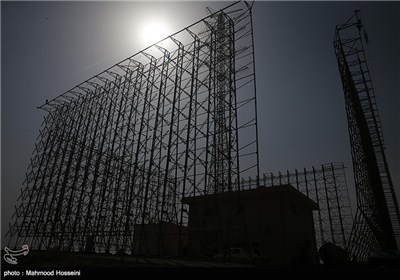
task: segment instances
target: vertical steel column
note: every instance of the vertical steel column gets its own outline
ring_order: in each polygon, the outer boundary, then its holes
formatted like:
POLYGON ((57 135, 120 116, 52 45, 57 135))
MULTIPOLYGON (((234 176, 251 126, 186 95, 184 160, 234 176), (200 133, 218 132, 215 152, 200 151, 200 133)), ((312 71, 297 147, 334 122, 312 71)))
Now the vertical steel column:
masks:
POLYGON ((329 225, 330 225, 331 237, 334 244, 336 244, 335 237, 334 228, 332 222, 331 210, 329 198, 326 179, 325 173, 325 169, 323 165, 322 167, 322 171, 324 187, 325 191, 326 203, 328 211, 329 225))
POLYGON ((314 166, 312 168, 314 182, 316 198, 316 202, 319 206, 317 212, 318 210, 318 215, 320 230, 322 244, 325 242, 324 233, 323 223, 321 215, 320 203, 318 191, 318 186, 316 176, 316 172, 314 166))
POLYGON ((344 227, 343 223, 342 210, 340 206, 339 193, 338 195, 337 181, 334 168, 333 163, 331 163, 331 167, 333 179, 333 182, 335 193, 337 205, 337 207, 339 218, 340 224, 340 228, 342 235, 342 240, 343 244, 346 244, 346 239, 344 227))

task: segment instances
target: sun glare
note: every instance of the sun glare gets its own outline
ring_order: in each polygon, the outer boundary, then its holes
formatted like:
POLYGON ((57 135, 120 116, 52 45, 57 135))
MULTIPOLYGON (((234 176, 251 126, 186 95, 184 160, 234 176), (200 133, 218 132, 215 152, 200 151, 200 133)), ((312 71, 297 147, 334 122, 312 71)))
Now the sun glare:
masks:
POLYGON ((165 23, 158 20, 151 20, 153 21, 149 21, 143 25, 142 34, 142 42, 147 46, 149 46, 165 38, 169 35, 169 31, 166 24, 165 23))

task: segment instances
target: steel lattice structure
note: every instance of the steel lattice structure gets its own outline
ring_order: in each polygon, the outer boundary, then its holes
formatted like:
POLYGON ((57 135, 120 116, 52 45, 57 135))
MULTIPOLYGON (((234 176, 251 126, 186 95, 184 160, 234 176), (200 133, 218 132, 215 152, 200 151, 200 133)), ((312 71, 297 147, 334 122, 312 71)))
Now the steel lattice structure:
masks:
POLYGON ((354 15, 344 24, 336 26, 334 45, 344 92, 352 156, 357 198, 357 213, 349 244, 351 255, 358 260, 364 261, 378 248, 385 250, 397 250, 395 235, 400 237, 400 217, 398 204, 395 193, 384 150, 383 135, 370 73, 364 49, 364 40, 368 40, 364 29, 364 39, 360 36, 363 28, 357 10, 354 15))
POLYGON ((237 2, 203 19, 109 68, 41 106, 46 113, 14 216, 15 222, 10 225, 10 247, 28 243, 32 249, 59 248, 63 250, 86 250, 90 242, 93 252, 114 252, 139 253, 141 244, 133 234, 146 224, 159 224, 168 223, 185 226, 187 222, 187 207, 180 202, 184 197, 221 192, 241 190, 239 177, 258 174, 258 152, 254 52, 251 6, 244 2, 237 2))
MULTIPOLYGON (((309 170, 304 169, 301 171, 296 170, 293 172, 286 171, 283 175, 280 171, 278 174, 268 173, 264 174, 259 180, 261 185, 267 187, 284 185, 288 184, 293 186, 302 193, 314 201, 319 205, 319 210, 314 212, 314 224, 316 236, 316 243, 318 248, 325 243, 330 242, 343 248, 347 248, 349 238, 353 221, 353 216, 348 191, 345 172, 345 168, 343 163, 331 163, 322 165, 318 170, 314 167, 309 170)), ((242 178, 241 183, 243 189, 251 189, 257 187, 257 180, 250 178, 246 179, 242 178)))

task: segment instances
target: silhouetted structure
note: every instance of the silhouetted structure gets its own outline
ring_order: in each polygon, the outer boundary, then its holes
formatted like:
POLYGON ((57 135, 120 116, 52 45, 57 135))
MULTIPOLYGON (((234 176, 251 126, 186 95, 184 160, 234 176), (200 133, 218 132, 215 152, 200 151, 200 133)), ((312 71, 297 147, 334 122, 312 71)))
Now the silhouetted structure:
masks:
POLYGON ((164 223, 160 224, 145 224, 143 227, 141 224, 137 224, 134 228, 134 233, 133 238, 134 242, 134 246, 138 255, 155 256, 173 256, 186 255, 187 239, 187 227, 181 226, 171 223, 164 223))
POLYGON ((349 227, 352 216, 348 196, 343 164, 328 164, 316 169, 259 176, 259 167, 254 46, 252 20, 252 6, 245 2, 236 2, 107 69, 39 107, 46 112, 20 197, 9 232, 11 248, 27 243, 33 249, 55 248, 92 253, 109 252, 152 255, 186 255, 191 249, 193 254, 233 255, 232 249, 244 248, 250 255, 289 262, 304 256, 311 261, 315 247, 329 242, 348 249, 354 258, 365 261, 376 248, 397 249, 395 238, 400 232, 400 214, 384 151, 383 137, 372 84, 366 61, 361 34, 362 25, 357 13, 345 24, 337 26, 334 43, 345 96, 357 195, 357 212, 349 241, 349 227), (297 241, 284 249, 281 237, 262 239, 258 225, 277 233, 283 233, 297 241), (301 213, 304 224, 300 235, 275 223, 278 217, 287 217, 291 230, 296 224, 295 215, 301 213), (267 211, 271 217, 256 223, 256 211, 267 211), (287 207, 281 207, 271 199, 276 193, 287 207), (188 203, 191 209, 190 238, 188 242, 188 203), (311 236, 313 208, 316 243, 311 236), (274 255, 266 249, 274 245, 274 255))
MULTIPOLYGON (((286 184, 293 186, 304 195, 318 204, 318 210, 314 212, 314 226, 316 234, 317 247, 319 248, 324 244, 329 242, 342 248, 346 248, 349 238, 353 221, 353 217, 349 197, 346 179, 345 168, 343 163, 337 163, 322 164, 319 168, 313 167, 307 170, 306 168, 300 171, 296 170, 289 172, 274 174, 270 173, 265 174, 260 178, 259 182, 261 186, 271 187, 286 184)), ((243 189, 256 188, 258 179, 253 178, 247 179, 242 178, 241 185, 243 189)))
POLYGON ((344 92, 350 140, 357 199, 357 211, 349 245, 349 249, 353 258, 364 261, 378 248, 388 251, 397 249, 395 236, 400 237, 400 217, 398 205, 384 150, 383 135, 370 73, 367 63, 361 32, 363 28, 359 15, 359 11, 355 11, 354 15, 346 23, 336 26, 334 45, 344 92))
POLYGON ((237 2, 197 22, 119 63, 40 106, 46 113, 19 200, 14 217, 15 221, 10 227, 10 245, 16 247, 28 243, 32 249, 59 248, 63 250, 95 252, 123 252, 133 254, 143 252, 162 251, 164 238, 160 238, 156 249, 144 248, 149 242, 138 242, 137 238, 143 239, 145 234, 137 234, 158 226, 160 235, 174 224, 178 230, 178 248, 183 251, 183 228, 187 223, 187 207, 181 201, 184 197, 240 190, 240 177, 258 173, 258 140, 257 135, 254 52, 251 6, 244 2, 237 2))
POLYGON ((196 256, 200 255, 213 257, 240 258, 259 258, 270 264, 282 264, 309 263, 315 262, 317 250, 315 240, 313 217, 313 210, 318 210, 318 205, 290 185, 264 187, 236 192, 229 192, 185 198, 183 202, 189 205, 189 224, 188 251, 190 255, 196 256), (240 251, 235 252, 235 248, 240 251))

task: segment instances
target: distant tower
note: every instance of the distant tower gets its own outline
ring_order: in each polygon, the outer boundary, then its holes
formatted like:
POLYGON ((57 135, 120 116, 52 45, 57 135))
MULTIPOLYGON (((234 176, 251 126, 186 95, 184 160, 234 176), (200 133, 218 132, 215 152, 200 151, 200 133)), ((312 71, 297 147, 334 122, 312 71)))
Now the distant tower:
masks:
POLYGON ((400 233, 400 217, 398 204, 395 193, 384 150, 383 135, 372 82, 364 49, 363 42, 368 40, 364 30, 364 41, 361 34, 363 27, 359 15, 356 10, 354 14, 346 23, 336 26, 334 45, 345 98, 352 157, 357 199, 357 210, 348 247, 351 256, 359 261, 365 261, 377 249, 389 251, 397 250, 396 239, 400 233))

